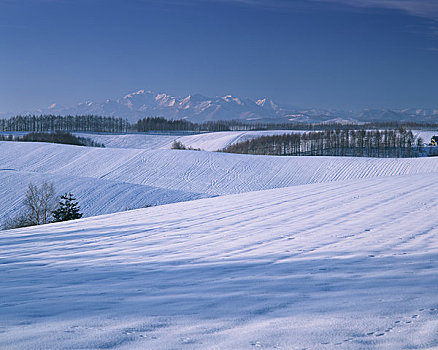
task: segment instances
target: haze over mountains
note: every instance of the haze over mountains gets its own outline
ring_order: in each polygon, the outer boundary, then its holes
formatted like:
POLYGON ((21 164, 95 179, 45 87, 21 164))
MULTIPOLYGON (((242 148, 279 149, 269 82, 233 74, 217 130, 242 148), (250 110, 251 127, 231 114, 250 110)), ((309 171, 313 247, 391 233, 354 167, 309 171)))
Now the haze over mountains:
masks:
POLYGON ((399 121, 438 122, 438 109, 409 108, 405 109, 367 109, 360 112, 313 108, 301 108, 280 104, 268 98, 263 98, 255 100, 228 95, 212 98, 198 94, 181 97, 171 96, 165 93, 157 93, 150 91, 140 90, 116 99, 107 99, 101 102, 89 100, 70 107, 61 106, 55 103, 46 108, 17 113, 4 113, 3 118, 19 114, 48 114, 71 115, 83 115, 90 114, 106 116, 115 116, 125 118, 132 122, 148 117, 163 117, 169 119, 186 119, 193 122, 199 122, 225 120, 237 120, 267 122, 356 122, 383 121, 399 121))

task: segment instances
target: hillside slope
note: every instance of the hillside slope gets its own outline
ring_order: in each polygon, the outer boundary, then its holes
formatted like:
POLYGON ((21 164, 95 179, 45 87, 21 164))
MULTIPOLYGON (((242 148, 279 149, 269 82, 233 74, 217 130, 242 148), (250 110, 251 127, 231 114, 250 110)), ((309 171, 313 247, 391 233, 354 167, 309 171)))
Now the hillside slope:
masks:
POLYGON ((177 134, 171 135, 149 133, 121 134, 105 134, 83 133, 76 133, 76 135, 89 138, 99 143, 103 143, 107 148, 128 148, 154 150, 157 149, 171 149, 173 142, 177 140, 181 142, 187 147, 209 151, 214 151, 221 150, 234 143, 251 139, 262 136, 283 134, 288 133, 298 133, 302 131, 275 130, 268 131, 241 131, 219 132, 204 133, 191 135, 182 136, 177 134))
POLYGON ((328 182, 359 178, 379 177, 409 174, 435 174, 438 170, 438 158, 390 159, 335 157, 290 157, 256 156, 194 151, 164 150, 107 149, 37 143, 0 142, 0 169, 12 169, 18 171, 42 173, 56 175, 93 178, 149 186, 194 193, 217 195, 254 191, 313 183, 328 182))
POLYGON ((156 149, 170 149, 174 140, 182 136, 178 135, 143 134, 139 133, 133 134, 103 134, 77 132, 75 135, 92 139, 96 142, 104 144, 106 148, 122 148, 145 149, 151 150, 156 149))
POLYGON ((276 130, 271 130, 267 131, 240 131, 220 132, 216 132, 184 136, 177 139, 187 147, 209 151, 216 151, 221 150, 235 143, 245 141, 263 136, 301 133, 304 131, 276 130))
POLYGON ((326 349, 361 349, 368 348, 391 349, 416 348, 430 349, 438 347, 438 197, 438 177, 415 175, 315 184, 192 201, 31 228, 0 232, 0 298, 2 307, 0 347, 4 349, 41 348, 74 349, 202 349, 297 348, 326 349))
POLYGON ((84 217, 111 213, 145 207, 185 201, 209 197, 209 195, 200 194, 121 182, 76 176, 31 172, 8 170, 0 169, 0 191, 1 195, 0 208, 0 227, 6 218, 14 218, 22 208, 22 202, 30 182, 39 186, 43 181, 53 182, 57 195, 61 195, 68 192, 72 192, 78 200, 84 217))

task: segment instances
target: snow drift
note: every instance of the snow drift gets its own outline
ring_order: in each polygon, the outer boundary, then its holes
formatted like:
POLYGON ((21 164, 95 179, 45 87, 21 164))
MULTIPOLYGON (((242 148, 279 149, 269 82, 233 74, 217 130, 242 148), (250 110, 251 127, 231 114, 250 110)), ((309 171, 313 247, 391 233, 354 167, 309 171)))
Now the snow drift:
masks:
POLYGON ((182 136, 176 132, 172 135, 148 133, 144 134, 106 134, 84 133, 75 133, 76 135, 92 139, 96 142, 101 143, 110 148, 128 148, 153 150, 158 149, 170 149, 174 141, 178 141, 182 143, 187 147, 209 151, 216 151, 221 150, 236 142, 240 142, 262 136, 283 134, 288 133, 299 133, 304 131, 276 130, 268 131, 241 131, 219 132, 204 133, 191 135, 182 136))
POLYGON ((83 177, 156 187, 193 193, 199 193, 211 195, 220 195, 253 191, 307 184, 351 179, 412 174, 429 174, 438 172, 438 158, 391 159, 333 157, 291 157, 257 156, 194 151, 172 150, 108 149, 38 143, 0 142, 0 169, 11 169, 18 171, 64 176, 83 177))
POLYGON ((438 344, 438 266, 438 177, 419 175, 373 178, 298 186, 180 203, 0 233, 0 296, 2 311, 0 321, 0 347, 4 349, 40 348, 133 349, 237 349, 260 348, 365 349, 437 348, 438 344))

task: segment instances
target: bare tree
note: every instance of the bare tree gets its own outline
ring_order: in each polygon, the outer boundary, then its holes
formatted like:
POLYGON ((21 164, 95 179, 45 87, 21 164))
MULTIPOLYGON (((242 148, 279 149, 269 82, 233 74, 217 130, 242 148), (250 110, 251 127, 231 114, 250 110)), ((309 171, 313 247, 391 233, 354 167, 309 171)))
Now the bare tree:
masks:
POLYGON ((263 136, 246 141, 230 145, 223 150, 224 152, 288 156, 347 156, 370 157, 417 157, 423 152, 422 147, 422 141, 415 143, 413 133, 403 128, 392 130, 355 130, 344 128, 343 129, 329 130, 318 132, 311 131, 300 134, 291 134, 263 136))
POLYGON ((6 218, 3 223, 2 228, 3 230, 7 230, 12 229, 23 227, 32 226, 33 224, 28 221, 28 219, 24 213, 22 213, 13 218, 9 217, 6 218))
POLYGON ((49 223, 52 219, 52 213, 55 209, 57 204, 57 199, 55 193, 55 189, 53 183, 44 182, 39 188, 35 185, 31 183, 29 184, 27 193, 23 203, 27 210, 28 214, 29 221, 36 225, 44 224, 49 223))
POLYGON ((45 182, 39 187, 31 183, 30 183, 23 202, 24 208, 17 216, 11 219, 7 219, 3 225, 3 229, 10 229, 29 226, 39 225, 53 222, 53 216, 52 212, 57 208, 57 197, 55 193, 55 189, 53 183, 45 182))

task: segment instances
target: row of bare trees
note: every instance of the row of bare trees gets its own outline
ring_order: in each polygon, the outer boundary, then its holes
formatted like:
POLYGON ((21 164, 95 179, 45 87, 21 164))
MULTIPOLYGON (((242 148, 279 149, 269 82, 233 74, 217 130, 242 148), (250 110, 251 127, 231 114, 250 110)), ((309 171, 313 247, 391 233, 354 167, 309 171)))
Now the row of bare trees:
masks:
POLYGON ((132 131, 143 132, 157 131, 162 132, 166 132, 168 131, 173 132, 177 131, 180 132, 191 132, 196 133, 209 131, 207 132, 230 131, 231 129, 229 123, 225 121, 210 121, 202 123, 196 123, 188 121, 183 119, 179 120, 170 120, 160 117, 149 117, 142 119, 138 120, 137 123, 131 126, 132 131))
POLYGON ((47 131, 51 132, 59 130, 60 131, 74 131, 97 132, 123 133, 128 132, 129 124, 125 119, 113 117, 104 117, 91 115, 75 116, 43 115, 28 115, 26 116, 18 116, 7 119, 0 119, 0 132, 42 132, 47 131))
POLYGON ((416 157, 421 154, 423 142, 421 139, 415 140, 413 133, 403 128, 393 130, 328 130, 321 132, 309 132, 278 135, 264 136, 243 142, 231 145, 224 150, 224 152, 234 153, 267 155, 290 156, 345 156, 386 158, 393 157, 397 158, 404 157, 416 157))
POLYGON ((210 121, 199 123, 183 120, 171 120, 160 117, 150 117, 141 119, 134 123, 130 123, 125 119, 113 116, 83 115, 69 116, 53 115, 21 115, 5 119, 0 119, 0 132, 42 132, 47 131, 52 132, 57 130, 64 131, 105 132, 111 133, 144 132, 156 131, 161 132, 188 132, 195 133, 200 132, 265 130, 300 130, 304 131, 349 130, 372 130, 408 128, 423 129, 438 129, 438 123, 391 122, 375 122, 363 124, 315 123, 299 123, 293 122, 279 123, 259 122, 242 120, 210 121))
POLYGON ((42 142, 55 143, 75 145, 83 146, 96 147, 105 147, 104 144, 99 143, 89 138, 77 136, 72 134, 68 132, 57 131, 55 132, 31 132, 22 136, 18 135, 6 134, 0 134, 0 141, 32 142, 42 142))

